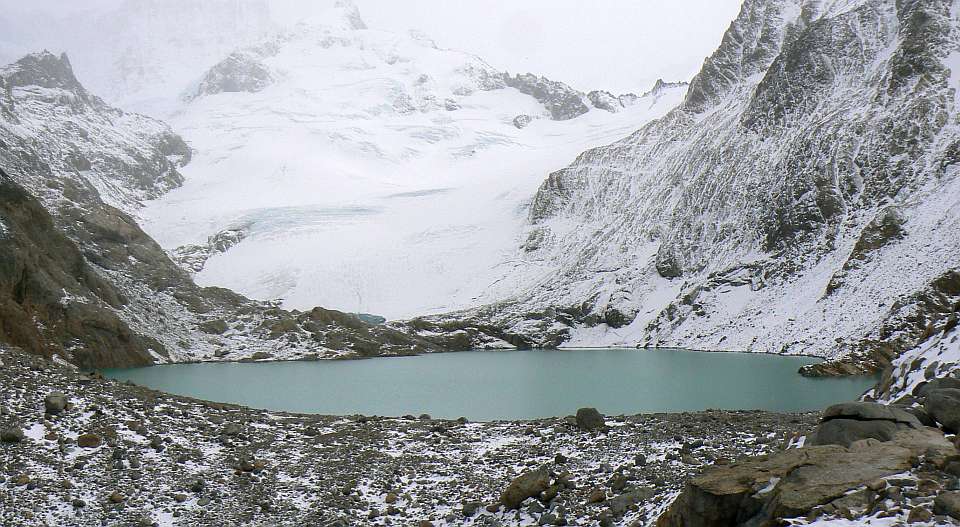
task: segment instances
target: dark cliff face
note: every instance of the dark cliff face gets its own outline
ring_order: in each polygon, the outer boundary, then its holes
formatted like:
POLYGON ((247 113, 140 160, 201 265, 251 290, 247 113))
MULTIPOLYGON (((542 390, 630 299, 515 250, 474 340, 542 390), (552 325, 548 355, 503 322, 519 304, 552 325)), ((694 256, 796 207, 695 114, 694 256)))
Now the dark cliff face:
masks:
POLYGON ((126 301, 121 293, 90 266, 75 243, 57 229, 52 217, 36 199, 0 170, 0 296, 0 340, 48 358, 55 355, 85 368, 144 365, 152 362, 149 350, 161 351, 159 344, 135 334, 113 311, 122 308, 126 301))

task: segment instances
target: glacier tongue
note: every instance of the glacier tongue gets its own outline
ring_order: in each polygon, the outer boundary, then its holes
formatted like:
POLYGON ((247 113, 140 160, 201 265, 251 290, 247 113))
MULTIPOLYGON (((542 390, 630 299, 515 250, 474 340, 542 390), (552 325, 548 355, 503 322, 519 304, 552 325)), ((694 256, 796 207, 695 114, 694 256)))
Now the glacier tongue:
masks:
POLYGON ((198 283, 228 287, 258 299, 283 299, 285 307, 304 309, 319 305, 398 318, 461 309, 513 293, 512 268, 527 204, 544 174, 562 167, 580 151, 624 137, 644 123, 662 115, 681 101, 686 85, 659 83, 658 89, 606 111, 595 110, 557 122, 550 110, 554 94, 561 105, 586 96, 549 80, 525 75, 530 95, 506 86, 504 75, 473 55, 439 48, 420 34, 402 35, 354 27, 338 27, 315 19, 244 49, 217 65, 169 120, 196 150, 194 161, 184 169, 185 185, 140 210, 143 227, 169 251, 182 247, 192 255, 220 232, 242 232, 242 241, 222 252, 202 253, 198 283), (519 114, 533 117, 523 130, 512 123, 519 114), (552 89, 539 93, 539 83, 552 89))

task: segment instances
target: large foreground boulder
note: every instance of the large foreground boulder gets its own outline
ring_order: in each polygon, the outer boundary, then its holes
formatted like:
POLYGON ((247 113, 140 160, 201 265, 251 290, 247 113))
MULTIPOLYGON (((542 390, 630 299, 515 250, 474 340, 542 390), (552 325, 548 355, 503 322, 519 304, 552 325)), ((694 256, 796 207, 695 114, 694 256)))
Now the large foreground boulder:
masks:
POLYGON ((862 448, 848 449, 837 445, 815 446, 784 451, 773 455, 750 458, 734 464, 709 467, 702 474, 691 480, 671 507, 658 520, 657 527, 719 527, 745 525, 764 527, 779 525, 782 519, 804 515, 813 508, 843 498, 848 492, 876 479, 906 471, 910 468, 913 455, 909 449, 890 443, 862 442, 862 448))
POLYGON ((960 432, 960 389, 952 388, 945 388, 928 391, 925 396, 924 407, 928 414, 943 426, 944 430, 951 432, 960 432))
POLYGON ((866 439, 874 439, 885 442, 893 440, 896 433, 903 430, 915 430, 924 428, 922 423, 912 414, 900 408, 868 402, 852 402, 838 404, 827 408, 824 412, 819 426, 809 439, 808 445, 838 445, 848 447, 854 442, 866 439))

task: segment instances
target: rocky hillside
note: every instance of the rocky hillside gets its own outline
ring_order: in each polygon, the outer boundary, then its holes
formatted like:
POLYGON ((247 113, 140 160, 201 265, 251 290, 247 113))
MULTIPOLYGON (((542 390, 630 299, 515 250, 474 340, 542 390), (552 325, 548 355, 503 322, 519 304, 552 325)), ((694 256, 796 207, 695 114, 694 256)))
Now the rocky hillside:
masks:
POLYGON ((960 87, 957 10, 948 1, 872 1, 748 0, 676 109, 621 141, 585 152, 570 166, 548 176, 531 205, 522 265, 512 272, 526 284, 523 293, 481 310, 426 322, 493 327, 526 345, 598 343, 815 354, 851 360, 820 367, 818 373, 880 369, 899 353, 917 346, 956 310, 960 215, 958 165, 957 91, 960 87))
POLYGON ((139 208, 141 200, 156 197, 182 183, 179 169, 191 159, 191 150, 164 123, 113 108, 85 90, 76 79, 67 57, 39 52, 0 70, 0 164, 3 168, 0 243, 5 247, 0 274, 0 301, 4 314, 0 339, 48 357, 53 356, 88 368, 216 358, 249 359, 355 356, 406 353, 431 349, 432 345, 390 329, 369 325, 350 315, 318 308, 305 312, 287 312, 268 303, 254 302, 223 289, 198 287, 137 224, 131 214, 139 208))

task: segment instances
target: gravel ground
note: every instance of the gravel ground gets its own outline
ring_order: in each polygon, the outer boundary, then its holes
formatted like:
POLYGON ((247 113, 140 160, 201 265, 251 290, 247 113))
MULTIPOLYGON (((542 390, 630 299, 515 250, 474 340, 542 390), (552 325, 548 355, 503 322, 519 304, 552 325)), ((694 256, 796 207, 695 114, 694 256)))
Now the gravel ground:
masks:
POLYGON ((794 436, 815 426, 818 413, 792 414, 717 411, 606 417, 606 431, 581 431, 573 417, 517 422, 470 423, 409 416, 402 418, 300 415, 257 410, 190 399, 104 379, 15 350, 0 351, 0 428, 6 441, 0 446, 0 525, 313 525, 328 526, 379 525, 649 525, 678 493, 684 481, 705 465, 783 448, 794 436), (511 480, 523 472, 543 467, 551 472, 557 496, 543 503, 528 499, 518 511, 494 505, 511 480), (70 401, 61 412, 46 412, 45 398, 59 391, 70 401))

